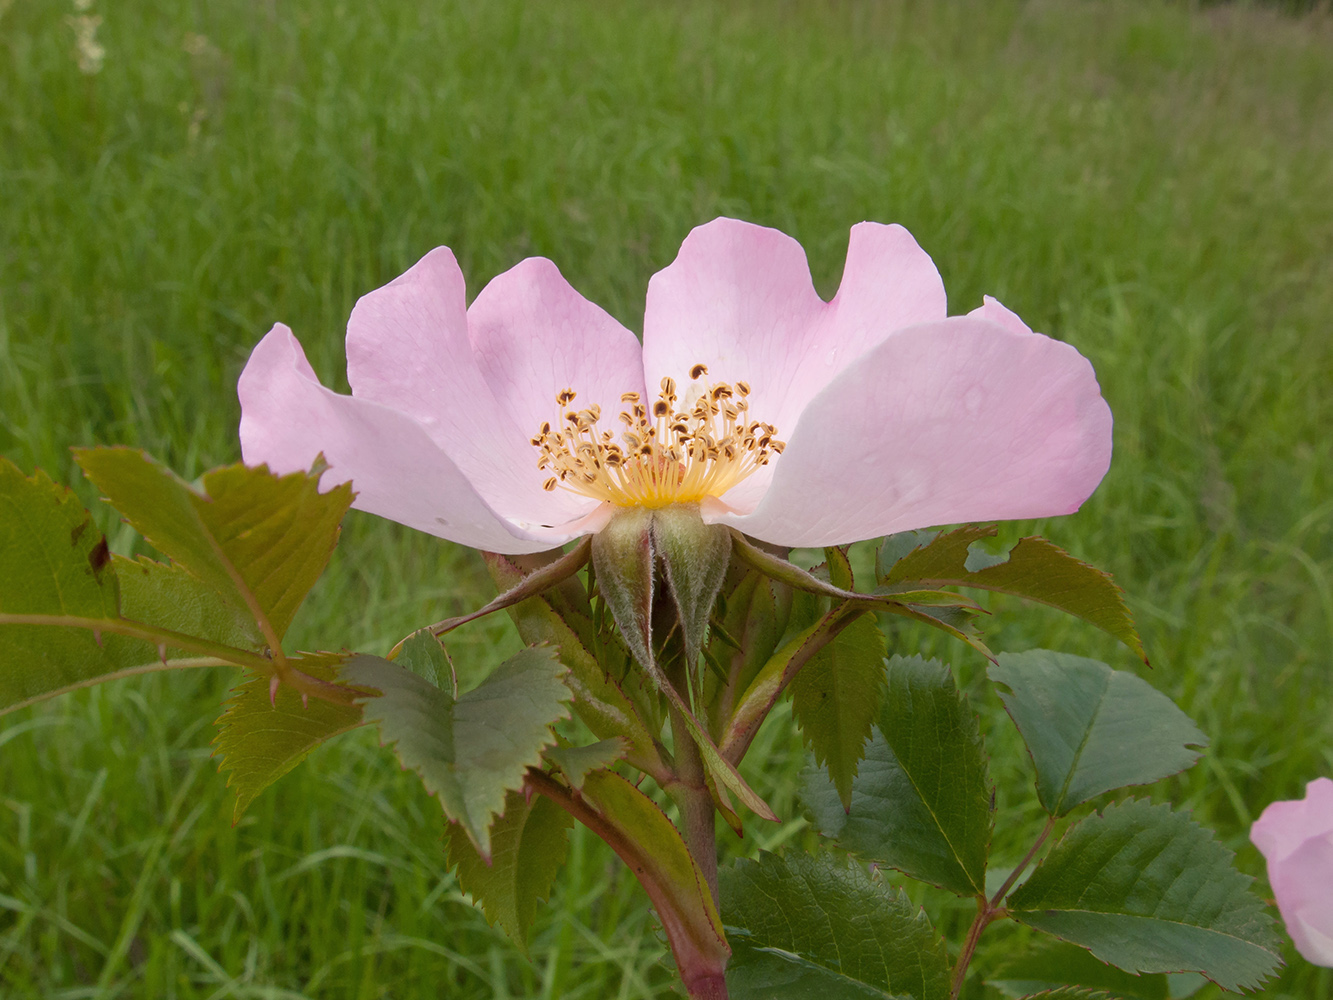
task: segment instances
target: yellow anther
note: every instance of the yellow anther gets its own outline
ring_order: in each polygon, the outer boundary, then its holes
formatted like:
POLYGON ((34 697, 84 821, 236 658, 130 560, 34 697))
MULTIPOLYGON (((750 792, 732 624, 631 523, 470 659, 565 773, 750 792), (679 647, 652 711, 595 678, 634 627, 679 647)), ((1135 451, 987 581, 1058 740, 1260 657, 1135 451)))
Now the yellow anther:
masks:
MULTIPOLYGON (((760 422, 740 423, 751 387, 745 382, 702 385, 688 412, 675 412, 676 382, 667 376, 661 380, 661 393, 649 409, 638 392, 627 392, 620 397, 627 408, 617 415, 624 428, 617 444, 612 433, 597 426, 602 410, 595 404, 576 412, 567 406, 576 397, 573 389, 562 390, 556 398, 563 430, 553 431, 551 422, 545 422, 531 444, 539 450, 538 467, 555 473, 542 484, 548 491, 560 486, 583 495, 621 506, 663 507, 676 503, 696 502, 707 496, 720 496, 782 452, 783 446, 772 425, 760 422)), ((707 375, 707 366, 698 363, 689 370, 692 381, 707 375)))

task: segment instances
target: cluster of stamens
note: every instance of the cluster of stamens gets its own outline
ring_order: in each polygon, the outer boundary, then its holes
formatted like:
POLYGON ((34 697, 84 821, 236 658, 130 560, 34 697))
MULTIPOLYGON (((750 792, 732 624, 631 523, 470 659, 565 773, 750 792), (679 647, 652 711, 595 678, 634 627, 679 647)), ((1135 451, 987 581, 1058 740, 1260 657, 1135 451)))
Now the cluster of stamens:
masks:
POLYGON ((627 408, 618 415, 625 428, 617 443, 612 432, 598 428, 601 410, 597 403, 582 411, 571 408, 576 392, 566 388, 555 397, 561 413, 558 424, 544 423, 530 443, 540 451, 539 467, 552 473, 543 486, 549 492, 559 487, 620 506, 662 507, 675 503, 696 502, 707 496, 719 496, 782 452, 785 443, 775 438, 776 428, 770 424, 746 421, 750 388, 746 382, 699 384, 708 371, 705 365, 696 363, 690 371, 692 385, 680 410, 675 380, 663 377, 658 399, 649 407, 637 392, 626 392, 620 399, 627 408))

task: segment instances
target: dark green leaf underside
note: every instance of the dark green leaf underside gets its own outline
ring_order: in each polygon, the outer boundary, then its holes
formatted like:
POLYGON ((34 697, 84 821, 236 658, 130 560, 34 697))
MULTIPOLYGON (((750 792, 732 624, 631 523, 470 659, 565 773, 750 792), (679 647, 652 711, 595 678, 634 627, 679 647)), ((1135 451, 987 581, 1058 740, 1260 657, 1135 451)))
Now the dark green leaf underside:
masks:
POLYGON ((1105 995, 1120 1000, 1169 1000, 1168 981, 1165 975, 1135 975, 1099 961, 1084 948, 1062 942, 1050 941, 1045 945, 998 967, 985 980, 1008 997, 1017 998, 1065 987, 1080 987, 1105 991, 1105 995))

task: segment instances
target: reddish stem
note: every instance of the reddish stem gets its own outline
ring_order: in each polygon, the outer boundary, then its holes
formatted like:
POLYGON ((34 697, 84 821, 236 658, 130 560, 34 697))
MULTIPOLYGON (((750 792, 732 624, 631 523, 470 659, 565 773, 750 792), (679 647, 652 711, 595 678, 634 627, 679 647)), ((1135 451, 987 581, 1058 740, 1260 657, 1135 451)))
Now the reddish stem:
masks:
POLYGON ((529 789, 550 798, 605 841, 629 867, 647 893, 661 921, 687 993, 692 1000, 727 1000, 725 968, 730 951, 725 941, 720 938, 704 908, 693 910, 679 905, 665 875, 660 871, 652 855, 577 793, 539 769, 530 768, 525 781, 529 789))
POLYGON ((955 967, 951 981, 950 1000, 956 1000, 960 993, 970 961, 973 957, 981 935, 990 923, 1008 915, 1002 904, 1013 885, 1030 864, 1054 829, 1056 818, 1051 816, 1032 847, 993 896, 988 901, 984 894, 977 894, 978 912, 972 923, 955 967))

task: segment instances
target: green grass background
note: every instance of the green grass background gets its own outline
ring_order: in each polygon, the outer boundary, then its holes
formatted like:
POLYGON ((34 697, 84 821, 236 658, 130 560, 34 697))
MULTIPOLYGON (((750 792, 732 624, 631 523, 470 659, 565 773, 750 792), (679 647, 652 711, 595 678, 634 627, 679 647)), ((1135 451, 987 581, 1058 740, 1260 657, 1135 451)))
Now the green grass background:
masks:
MULTIPOLYGON (((473 290, 526 255, 549 255, 583 293, 638 330, 648 275, 667 264, 690 227, 723 213, 778 227, 803 241, 822 292, 836 289, 850 225, 865 218, 905 223, 938 262, 956 312, 991 294, 1091 357, 1117 421, 1112 472, 1079 515, 1033 526, 1119 578, 1144 631, 1155 685, 1178 699, 1215 741, 1203 763, 1152 792, 1188 804, 1261 876, 1246 830, 1264 806, 1333 769, 1333 19, 1238 7, 1088 0, 826 3, 456 3, 239 0, 93 0, 106 66, 94 77, 77 71, 68 4, 0 0, 0 450, 26 468, 40 465, 93 501, 65 449, 94 442, 144 445, 187 475, 237 458, 235 379, 250 349, 276 319, 293 326, 325 382, 345 388, 341 335, 351 303, 441 243, 454 247, 473 290)), ((582 832, 525 957, 469 907, 442 864, 439 809, 365 731, 338 740, 264 795, 237 827, 209 749, 212 722, 232 677, 205 673, 124 681, 7 717, 0 724, 0 995, 45 997, 664 997, 672 980, 644 900, 609 852, 582 832)), ((490 586, 474 553, 355 514, 331 568, 292 629, 292 646, 384 649, 415 626, 477 604, 490 586)), ((1027 763, 974 658, 944 649, 982 710, 1002 807, 997 864, 1018 856, 1033 813, 1027 763)), ((804 757, 785 722, 775 720, 747 762, 748 774, 789 823, 753 829, 733 853, 808 839, 792 789, 804 757)), ((993 646, 1062 648, 1134 667, 1126 650, 1060 617, 997 601, 993 646)), ((505 622, 474 624, 452 643, 456 661, 474 675, 516 646, 505 622)), ((1333 998, 1333 977, 1288 954, 1291 964, 1267 996, 1333 998)), ((971 915, 932 899, 932 915, 953 932, 971 915)), ((134 540, 103 511, 115 547, 134 540)))

